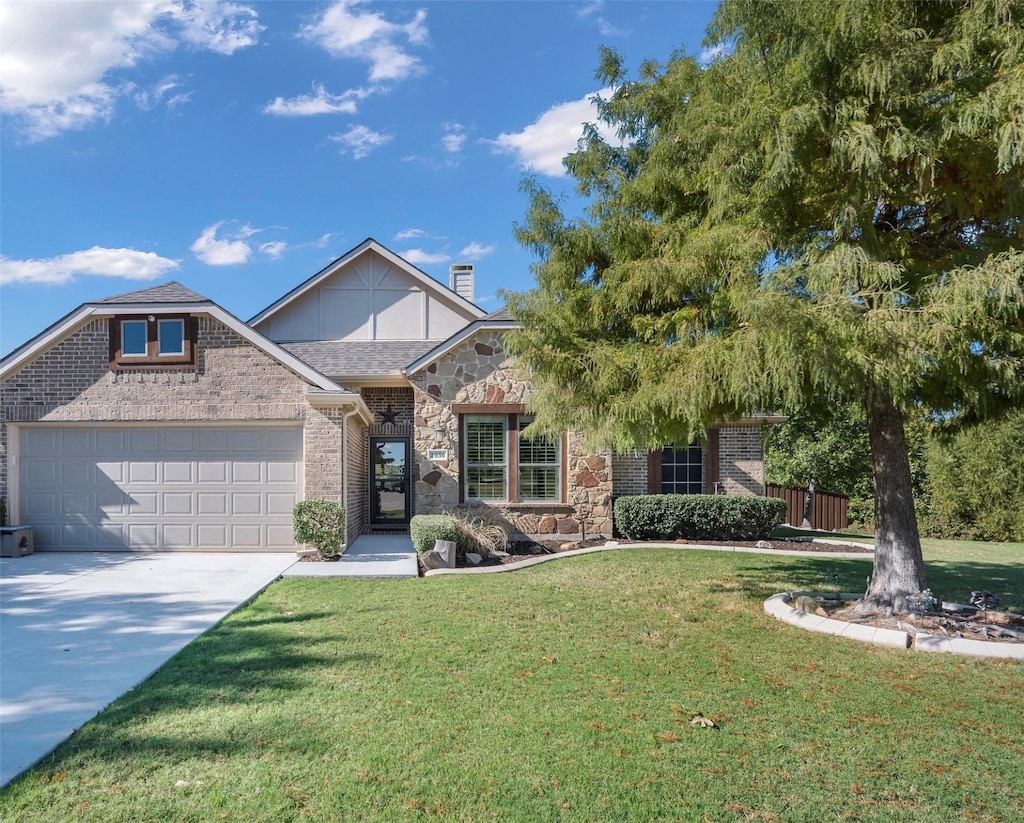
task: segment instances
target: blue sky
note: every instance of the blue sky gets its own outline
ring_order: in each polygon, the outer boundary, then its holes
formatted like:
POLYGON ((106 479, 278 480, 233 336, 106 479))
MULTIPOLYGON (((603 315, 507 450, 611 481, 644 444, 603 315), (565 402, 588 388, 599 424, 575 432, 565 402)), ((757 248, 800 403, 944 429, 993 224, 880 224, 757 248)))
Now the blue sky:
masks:
POLYGON ((371 236, 445 283, 450 263, 475 262, 477 303, 497 309, 497 289, 529 289, 531 256, 511 236, 527 205, 518 187, 528 168, 573 208, 571 182, 564 176, 560 159, 574 148, 583 122, 595 120, 588 99, 600 90, 594 76, 601 44, 618 49, 634 69, 644 59, 666 60, 675 49, 699 56, 704 29, 715 8, 711 2, 194 2, 190 0, 74 2, 0 1, 0 91, 3 106, 0 193, 0 352, 8 353, 80 303, 176 279, 245 320, 362 240, 371 236))

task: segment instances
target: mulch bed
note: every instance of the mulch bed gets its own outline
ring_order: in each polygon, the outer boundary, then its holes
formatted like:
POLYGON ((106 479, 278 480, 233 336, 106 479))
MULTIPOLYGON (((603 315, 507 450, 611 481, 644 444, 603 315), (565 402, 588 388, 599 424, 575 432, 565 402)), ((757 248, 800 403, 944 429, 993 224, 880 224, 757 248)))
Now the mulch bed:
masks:
POLYGON ((960 611, 941 609, 921 614, 910 614, 890 615, 880 612, 863 613, 856 610, 854 602, 834 601, 818 598, 819 608, 815 613, 835 619, 882 628, 904 631, 912 635, 920 633, 993 642, 1024 643, 1024 616, 1005 612, 976 610, 968 607, 960 611))

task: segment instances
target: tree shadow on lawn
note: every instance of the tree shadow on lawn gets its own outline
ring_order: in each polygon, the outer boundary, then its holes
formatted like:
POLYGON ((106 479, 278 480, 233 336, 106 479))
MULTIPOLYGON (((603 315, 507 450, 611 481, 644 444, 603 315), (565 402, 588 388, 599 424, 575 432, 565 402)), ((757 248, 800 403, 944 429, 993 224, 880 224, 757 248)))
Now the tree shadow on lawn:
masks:
MULTIPOLYGON (((171 659, 150 678, 121 697, 15 781, 37 779, 40 772, 71 772, 81 767, 117 768, 126 757, 139 758, 139 769, 150 756, 164 761, 244 755, 256 759, 266 752, 267 745, 279 750, 293 746, 292 731, 303 724, 288 715, 287 692, 309 690, 312 672, 344 673, 344 669, 373 667, 380 655, 364 652, 339 652, 352 646, 352 638, 330 631, 338 615, 327 612, 309 612, 298 615, 254 615, 233 618, 197 639, 171 659), (309 633, 275 632, 273 626, 295 626, 310 623, 309 633)), ((332 684, 324 683, 325 695, 332 684)))
MULTIPOLYGON (((769 565, 748 565, 736 572, 742 592, 751 599, 762 601, 775 594, 788 591, 865 592, 872 570, 872 560, 849 560, 830 558, 787 558, 772 559, 769 565)), ((998 596, 1001 609, 1020 612, 1024 607, 1024 567, 1019 564, 998 564, 973 561, 943 562, 925 562, 927 584, 935 594, 946 601, 969 604, 971 592, 984 589, 998 596)))

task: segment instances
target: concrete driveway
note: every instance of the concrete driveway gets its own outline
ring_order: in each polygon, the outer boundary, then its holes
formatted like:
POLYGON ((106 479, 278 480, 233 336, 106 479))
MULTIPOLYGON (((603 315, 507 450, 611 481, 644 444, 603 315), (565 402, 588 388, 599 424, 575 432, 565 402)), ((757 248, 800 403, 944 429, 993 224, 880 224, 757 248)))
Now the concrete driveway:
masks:
POLYGON ((25 557, 0 559, 0 786, 36 762, 115 699, 147 678, 183 647, 261 591, 297 561, 294 554, 102 553, 41 553, 25 557))

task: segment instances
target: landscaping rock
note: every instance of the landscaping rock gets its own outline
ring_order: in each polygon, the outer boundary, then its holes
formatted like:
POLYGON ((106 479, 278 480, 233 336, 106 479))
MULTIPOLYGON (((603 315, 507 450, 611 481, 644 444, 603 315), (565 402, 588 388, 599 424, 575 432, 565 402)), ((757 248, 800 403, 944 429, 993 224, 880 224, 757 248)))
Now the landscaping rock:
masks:
POLYGON ((483 558, 481 554, 477 553, 470 552, 466 554, 466 561, 469 565, 476 566, 482 562, 483 558))
POLYGON ((756 548, 761 549, 772 549, 773 547, 772 543, 768 541, 764 540, 759 540, 755 545, 756 548))

